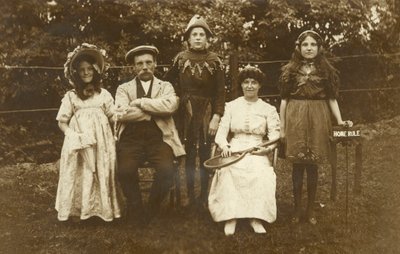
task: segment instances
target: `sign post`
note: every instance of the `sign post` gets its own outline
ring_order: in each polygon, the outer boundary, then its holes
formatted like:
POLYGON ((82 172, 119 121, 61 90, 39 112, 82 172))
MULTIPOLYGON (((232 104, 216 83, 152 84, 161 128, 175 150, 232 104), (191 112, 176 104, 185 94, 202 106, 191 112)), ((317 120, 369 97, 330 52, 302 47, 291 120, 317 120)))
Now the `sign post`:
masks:
POLYGON ((348 223, 348 199, 349 177, 349 154, 348 148, 353 145, 355 145, 355 161, 354 193, 359 194, 361 191, 360 179, 361 175, 362 161, 361 131, 353 127, 341 126, 334 126, 332 135, 334 143, 332 161, 332 180, 331 199, 336 201, 336 184, 337 162, 337 154, 336 147, 339 142, 345 147, 345 167, 346 187, 345 191, 346 195, 345 199, 346 223, 346 227, 348 223))

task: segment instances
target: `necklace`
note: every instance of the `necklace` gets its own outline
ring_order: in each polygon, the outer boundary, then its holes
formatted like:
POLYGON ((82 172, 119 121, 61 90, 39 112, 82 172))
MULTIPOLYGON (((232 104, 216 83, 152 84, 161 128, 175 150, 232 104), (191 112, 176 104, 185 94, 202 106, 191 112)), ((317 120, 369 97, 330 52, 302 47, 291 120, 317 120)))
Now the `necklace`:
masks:
POLYGON ((315 70, 315 67, 313 62, 304 62, 304 64, 301 68, 301 69, 306 75, 307 76, 313 71, 315 70))

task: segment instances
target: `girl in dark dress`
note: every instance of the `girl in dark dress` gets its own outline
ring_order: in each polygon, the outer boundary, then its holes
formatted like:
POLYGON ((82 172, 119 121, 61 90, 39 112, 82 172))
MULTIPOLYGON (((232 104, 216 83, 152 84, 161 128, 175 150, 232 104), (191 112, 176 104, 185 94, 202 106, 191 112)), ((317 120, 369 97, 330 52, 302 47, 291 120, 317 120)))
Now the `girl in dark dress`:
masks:
POLYGON ((337 101, 339 82, 338 72, 330 63, 326 57, 321 36, 316 31, 308 30, 301 33, 296 42, 295 50, 289 63, 283 67, 280 79, 280 91, 282 99, 280 109, 281 123, 280 136, 286 143, 285 150, 286 158, 293 163, 292 179, 293 183, 294 209, 293 222, 298 224, 301 214, 301 207, 303 176, 305 170, 307 174, 307 193, 308 197, 306 218, 312 225, 317 223, 313 208, 315 200, 318 176, 318 164, 330 161, 330 138, 332 127, 331 114, 336 121, 338 125, 352 125, 352 121, 343 121, 341 115, 337 101))

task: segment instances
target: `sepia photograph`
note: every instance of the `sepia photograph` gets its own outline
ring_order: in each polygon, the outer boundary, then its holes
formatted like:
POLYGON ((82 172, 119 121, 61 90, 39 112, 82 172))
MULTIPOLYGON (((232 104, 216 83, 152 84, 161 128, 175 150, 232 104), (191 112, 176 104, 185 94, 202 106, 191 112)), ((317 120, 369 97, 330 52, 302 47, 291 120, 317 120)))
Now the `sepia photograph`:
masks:
POLYGON ((16 0, 1 2, 0 14, 0 253, 125 253, 200 254, 209 253, 350 254, 399 253, 400 247, 400 0, 16 0))

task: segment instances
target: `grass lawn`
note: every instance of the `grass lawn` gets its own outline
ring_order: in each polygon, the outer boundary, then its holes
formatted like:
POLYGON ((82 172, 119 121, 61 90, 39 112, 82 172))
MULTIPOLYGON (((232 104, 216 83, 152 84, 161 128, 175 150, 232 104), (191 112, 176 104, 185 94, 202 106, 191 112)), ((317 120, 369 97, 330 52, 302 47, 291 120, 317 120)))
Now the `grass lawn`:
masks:
POLYGON ((363 169, 361 181, 362 191, 360 195, 353 194, 353 180, 354 154, 350 148, 350 163, 348 224, 346 226, 344 147, 338 146, 338 192, 336 201, 330 201, 330 167, 326 166, 319 169, 319 186, 316 203, 318 224, 314 226, 303 222, 294 226, 289 220, 292 207, 291 180, 291 171, 286 162, 280 160, 276 169, 277 185, 278 219, 274 224, 265 224, 268 233, 264 235, 255 235, 245 220, 239 223, 235 235, 231 237, 225 237, 222 224, 214 223, 207 212, 203 210, 175 209, 164 208, 162 216, 157 217, 145 230, 119 220, 109 223, 94 219, 76 223, 62 223, 57 221, 54 206, 58 171, 55 163, 42 164, 22 163, 15 165, 1 166, 0 172, 0 253, 364 253, 400 253, 400 158, 399 153, 400 135, 397 133, 378 135, 363 142, 363 169))

